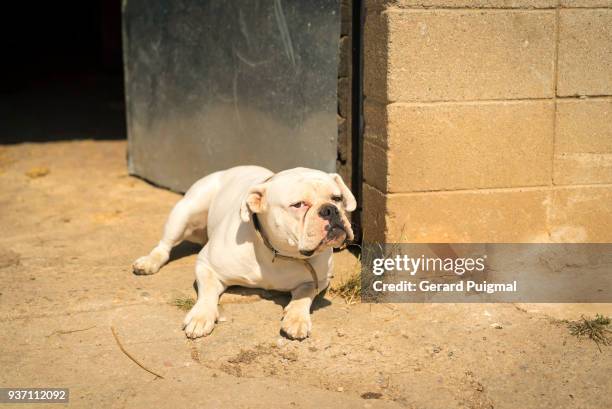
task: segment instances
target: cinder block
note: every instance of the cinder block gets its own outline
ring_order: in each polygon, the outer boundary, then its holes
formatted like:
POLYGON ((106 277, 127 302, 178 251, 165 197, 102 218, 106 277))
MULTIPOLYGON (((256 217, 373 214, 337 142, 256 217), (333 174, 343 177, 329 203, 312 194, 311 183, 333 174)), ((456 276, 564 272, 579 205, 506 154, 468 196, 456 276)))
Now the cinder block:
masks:
POLYGON ((565 9, 560 12, 558 71, 558 79, 557 92, 560 96, 583 95, 612 95, 612 9, 565 9))
POLYGON ((564 7, 578 7, 576 8, 583 7, 612 7, 612 0, 560 0, 560 5, 564 7))
POLYGON ((338 80, 338 114, 344 118, 349 118, 350 114, 351 106, 351 84, 348 78, 344 77, 338 80))
MULTIPOLYGON (((336 168, 336 173, 338 173, 342 178, 349 188, 350 189, 352 189, 351 182, 351 167, 350 163, 344 163, 338 160, 337 159, 336 168)), ((352 216, 348 218, 351 220, 352 216)))
POLYGON ((547 218, 547 211, 550 200, 550 191, 546 188, 472 191, 468 192, 444 192, 401 194, 385 194, 368 185, 364 184, 365 227, 364 233, 366 237, 372 237, 372 241, 403 242, 426 242, 431 243, 454 242, 476 243, 497 242, 537 242, 548 241, 547 218), (384 217, 379 214, 384 212, 384 217))
MULTIPOLYGON (((520 8, 530 9, 539 8, 546 8, 555 7, 557 4, 556 0, 366 0, 366 7, 374 9, 390 7, 407 8, 500 8, 507 9, 520 8)), ((600 3, 606 0, 599 0, 600 3)), ((589 0, 583 0, 586 2, 589 0)), ((598 0, 592 0, 595 2, 598 0)))
POLYGON ((555 155, 554 180, 556 185, 569 185, 599 183, 612 183, 612 153, 565 153, 555 155))
POLYGON ((340 6, 341 16, 341 35, 348 35, 351 33, 352 25, 352 8, 350 2, 343 1, 340 6))
POLYGON ((387 101, 387 87, 388 35, 388 16, 385 14, 371 13, 367 13, 365 20, 363 36, 363 88, 364 96, 369 99, 375 99, 379 101, 387 101))
POLYGON ((379 146, 382 147, 387 147, 387 105, 367 98, 364 102, 364 140, 379 146))
POLYGON ((552 200, 552 208, 550 214, 550 232, 551 240, 557 242, 612 242, 612 197, 612 185, 603 186, 570 187, 554 189, 552 200))
POLYGON ((380 188, 386 186, 386 182, 388 177, 388 159, 386 150, 378 146, 367 141, 365 141, 363 145, 363 178, 365 182, 384 191, 384 189, 380 188))
POLYGON ((351 37, 347 36, 341 36, 339 43, 339 53, 340 63, 338 69, 338 77, 349 77, 352 65, 351 60, 352 54, 352 50, 351 37))
POLYGON ((551 101, 413 104, 396 103, 387 106, 387 143, 385 168, 378 169, 381 159, 367 166, 366 170, 376 168, 376 172, 365 172, 366 180, 382 192, 403 192, 518 187, 549 185, 552 180, 552 158, 554 115, 554 106, 551 101), (381 173, 386 171, 386 178, 381 173))
POLYGON ((364 182, 362 194, 363 209, 362 216, 362 229, 363 241, 371 243, 378 242, 382 243, 387 240, 386 212, 387 196, 364 182))
POLYGON ((612 98, 599 98, 595 99, 569 99, 557 101, 557 122, 556 151, 561 152, 579 153, 592 152, 612 153, 612 98))
POLYGON ((379 15, 374 14, 366 30, 366 60, 373 60, 367 64, 365 89, 367 95, 372 95, 382 101, 431 101, 497 99, 540 98, 552 97, 554 93, 555 12, 551 10, 526 11, 522 10, 412 10, 388 9, 379 15))
POLYGON ((338 131, 337 150, 336 170, 341 176, 347 185, 351 188, 351 165, 352 167, 351 158, 351 141, 349 137, 350 134, 347 122, 343 117, 337 116, 338 131))
POLYGON ((350 141, 349 136, 349 123, 343 118, 337 115, 338 136, 337 143, 338 153, 338 157, 342 162, 347 161, 349 156, 349 145, 350 141))
POLYGON ((557 101, 554 177, 555 184, 563 185, 570 184, 612 183, 612 98, 593 99, 561 100, 557 101))

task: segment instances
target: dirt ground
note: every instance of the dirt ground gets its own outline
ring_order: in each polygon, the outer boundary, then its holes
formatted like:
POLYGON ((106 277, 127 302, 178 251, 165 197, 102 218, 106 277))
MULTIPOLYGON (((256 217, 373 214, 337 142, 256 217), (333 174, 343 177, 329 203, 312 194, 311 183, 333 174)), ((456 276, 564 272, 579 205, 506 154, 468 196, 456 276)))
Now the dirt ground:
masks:
MULTIPOLYGON (((326 296, 313 312, 313 335, 303 342, 289 341, 279 335, 282 306, 288 299, 277 295, 224 295, 221 301, 224 319, 210 337, 190 342, 179 327, 185 313, 171 303, 178 297, 193 296, 195 246, 181 246, 171 263, 154 276, 134 276, 129 268, 134 259, 146 253, 158 240, 165 217, 179 196, 127 175, 125 161, 125 142, 80 141, 1 146, 0 156, 0 386, 6 387, 70 387, 70 407, 81 408, 278 408, 492 408, 612 408, 612 347, 599 349, 593 342, 572 337, 565 326, 532 309, 510 304, 441 304, 347 305, 342 299, 326 296), (113 326, 126 350, 146 366, 164 376, 162 380, 141 369, 121 351, 110 331, 113 326)), ((340 265, 352 265, 351 256, 339 254, 340 265)), ((557 314, 572 314, 571 308, 557 309, 557 314)))

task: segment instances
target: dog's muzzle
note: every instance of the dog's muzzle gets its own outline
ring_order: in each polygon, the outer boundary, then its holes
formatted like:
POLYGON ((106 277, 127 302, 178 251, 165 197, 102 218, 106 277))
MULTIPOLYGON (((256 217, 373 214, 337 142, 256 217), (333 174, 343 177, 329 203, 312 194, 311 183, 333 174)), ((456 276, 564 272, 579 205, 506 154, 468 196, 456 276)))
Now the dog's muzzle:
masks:
POLYGON ((334 241, 340 239, 344 234, 345 238, 347 234, 341 216, 339 209, 335 205, 327 204, 322 206, 319 210, 319 215, 323 220, 327 220, 329 224, 325 227, 327 234, 325 240, 328 241, 334 241))

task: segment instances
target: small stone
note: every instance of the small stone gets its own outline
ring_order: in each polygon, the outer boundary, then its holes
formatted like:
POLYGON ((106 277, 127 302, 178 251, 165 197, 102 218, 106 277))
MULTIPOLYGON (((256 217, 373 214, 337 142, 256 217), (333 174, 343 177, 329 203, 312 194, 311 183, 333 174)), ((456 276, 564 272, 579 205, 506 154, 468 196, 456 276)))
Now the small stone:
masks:
POLYGON ((34 167, 30 169, 24 174, 33 179, 43 177, 49 174, 50 172, 49 168, 45 167, 34 167))
POLYGON ((342 387, 338 387, 337 390, 339 392, 343 392, 344 390, 344 388, 342 387))
POLYGON ((0 248, 0 268, 2 268, 20 264, 20 254, 15 252, 11 250, 0 248))
POLYGON ((344 337, 345 335, 345 334, 341 329, 337 329, 337 336, 340 337, 344 337))
POLYGON ((501 324, 497 323, 494 323, 489 326, 496 329, 501 329, 503 328, 501 324))
POLYGON ((276 344, 278 348, 279 346, 279 348, 285 345, 286 341, 284 338, 280 337, 278 339, 277 337, 276 344))

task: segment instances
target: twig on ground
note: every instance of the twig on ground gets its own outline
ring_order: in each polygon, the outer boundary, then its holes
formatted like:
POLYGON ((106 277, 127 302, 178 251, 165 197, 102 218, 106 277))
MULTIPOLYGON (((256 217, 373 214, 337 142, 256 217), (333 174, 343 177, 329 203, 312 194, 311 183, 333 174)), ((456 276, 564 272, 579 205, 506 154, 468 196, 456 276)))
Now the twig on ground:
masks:
POLYGON ((164 377, 146 367, 130 354, 123 346, 119 339, 114 327, 112 326, 111 325, 111 330, 117 344, 123 353, 135 363, 144 370, 152 374, 158 378, 164 379, 164 377))
POLYGON ((97 327, 95 325, 93 326, 81 329, 69 330, 57 330, 53 332, 46 336, 46 337, 50 337, 57 334, 58 335, 70 334, 71 333, 86 331, 90 329, 97 327))

